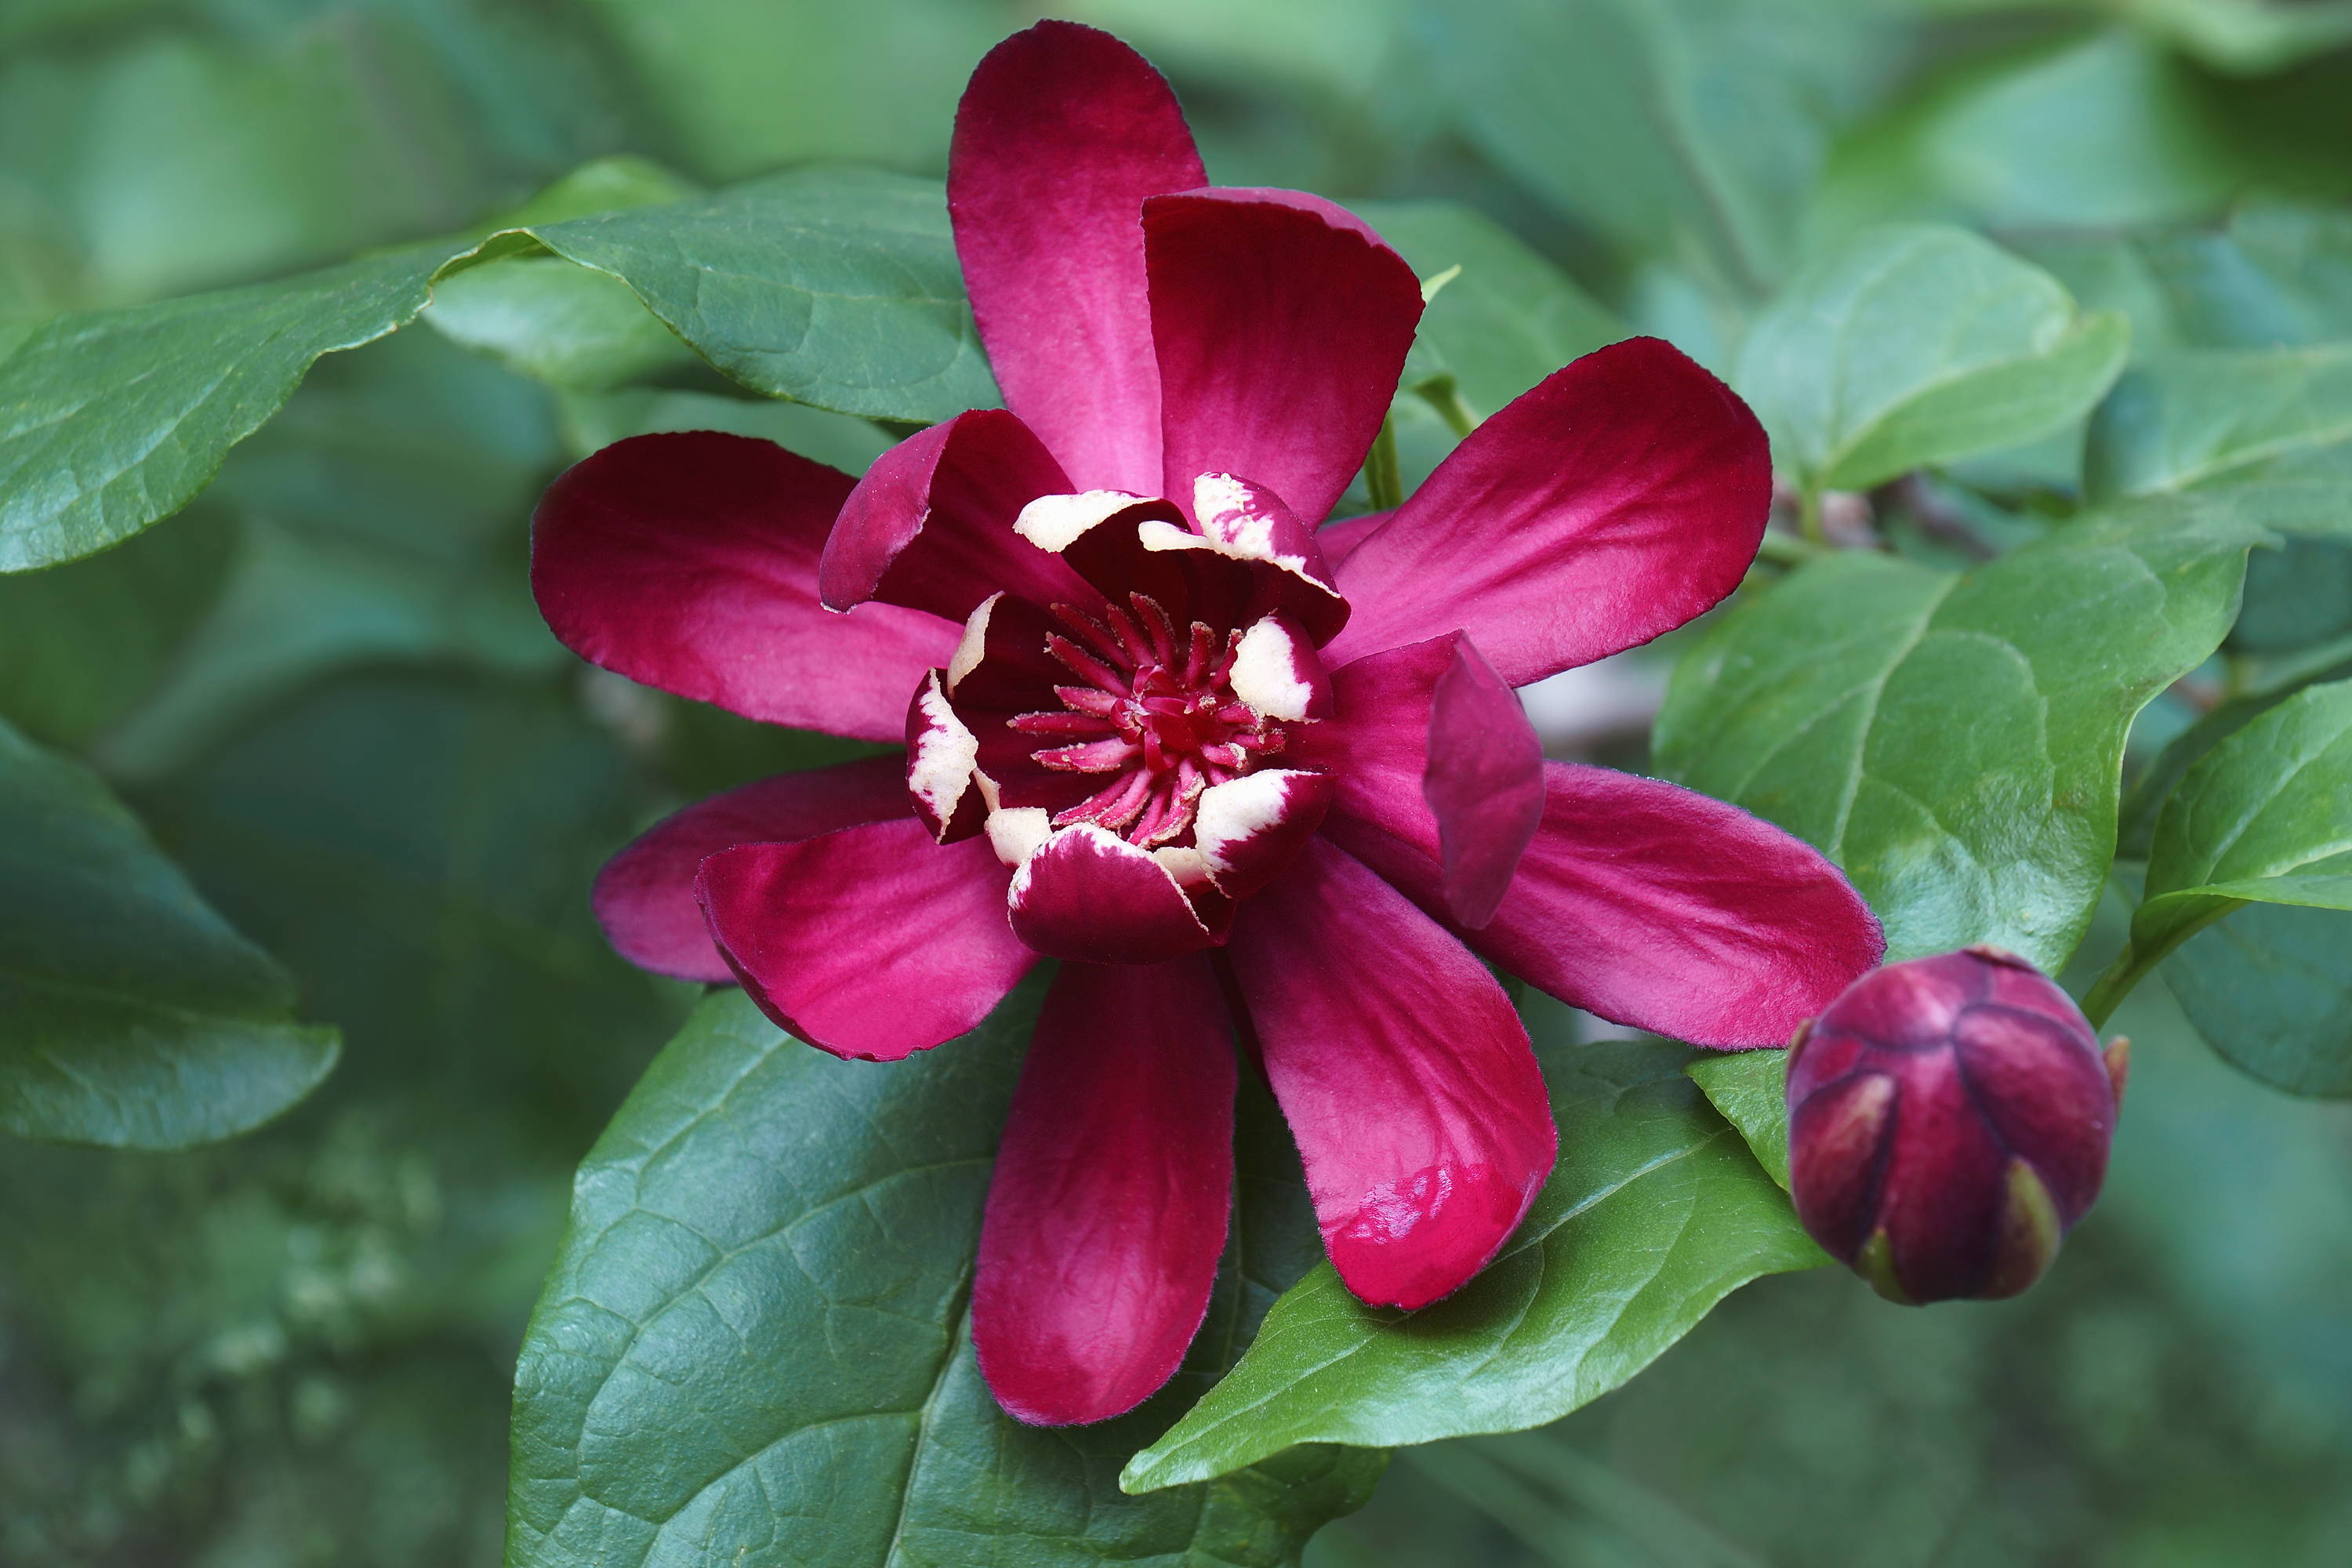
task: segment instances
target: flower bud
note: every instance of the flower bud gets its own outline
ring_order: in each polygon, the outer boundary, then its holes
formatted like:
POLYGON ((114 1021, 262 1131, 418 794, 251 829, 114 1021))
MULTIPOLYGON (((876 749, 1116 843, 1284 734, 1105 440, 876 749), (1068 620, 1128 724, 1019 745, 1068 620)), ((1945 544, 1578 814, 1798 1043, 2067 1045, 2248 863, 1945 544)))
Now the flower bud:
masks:
POLYGON ((1883 967, 1855 981, 1791 1042, 1787 1087, 1793 1194, 1799 1216, 1814 1239, 1892 1300, 1911 1305, 1958 1298, 1997 1299, 2022 1292, 2047 1268, 2063 1237, 2098 1195, 2125 1082, 2128 1042, 2119 1038, 2102 1055, 2095 1031, 2068 995, 2024 959, 1991 947, 1979 947, 1883 967))

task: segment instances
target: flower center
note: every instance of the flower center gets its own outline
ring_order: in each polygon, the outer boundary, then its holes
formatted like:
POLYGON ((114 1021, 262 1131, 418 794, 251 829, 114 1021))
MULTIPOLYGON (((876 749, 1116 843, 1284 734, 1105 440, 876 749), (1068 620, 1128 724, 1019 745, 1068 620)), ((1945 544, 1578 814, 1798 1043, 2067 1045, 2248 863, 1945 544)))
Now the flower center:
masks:
POLYGON ((1063 772, 1106 775, 1103 788, 1051 818, 1056 827, 1089 822, 1146 847, 1177 840, 1192 827, 1196 801, 1204 789, 1241 775, 1284 744, 1283 729, 1236 697, 1231 680, 1243 635, 1195 621, 1181 632, 1162 607, 1150 596, 1130 593, 1127 606, 1109 605, 1099 619, 1062 603, 1051 609, 1067 633, 1049 636, 1046 649, 1076 679, 1054 689, 1063 709, 1018 716, 1010 724, 1016 731, 1051 740, 1033 754, 1039 766, 1063 772))

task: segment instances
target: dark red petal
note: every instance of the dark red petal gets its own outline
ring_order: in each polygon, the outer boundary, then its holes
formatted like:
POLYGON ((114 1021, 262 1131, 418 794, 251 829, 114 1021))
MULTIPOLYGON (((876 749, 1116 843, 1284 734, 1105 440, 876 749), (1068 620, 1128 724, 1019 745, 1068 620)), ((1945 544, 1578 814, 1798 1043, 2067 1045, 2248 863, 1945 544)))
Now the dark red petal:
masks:
POLYGON ((1455 1289, 1493 1257, 1524 1215, 1555 1160, 1557 1139, 1544 1087, 1526 1032, 1497 982, 1468 951, 1367 868, 1318 838, 1288 873, 1241 907, 1230 952, 1271 1084, 1298 1143, 1319 1225, 1339 1277, 1359 1297, 1374 1303, 1416 1308, 1455 1289))
POLYGON ((1044 604, 1073 597, 1079 586, 1060 563, 1012 531, 1023 507, 1040 495, 1068 491, 1071 483, 1044 446, 1017 417, 1002 410, 974 410, 912 436, 877 459, 844 503, 823 552, 818 577, 824 604, 843 611, 872 599, 919 609, 961 622, 989 593, 1004 589, 1044 604))
POLYGON ((1013 936, 1003 914, 1004 891, 1010 876, 983 837, 939 847, 921 822, 911 816, 791 843, 751 843, 722 851, 703 862, 696 890, 715 939, 735 976, 766 1016, 803 1039, 840 1057, 887 1061, 940 1044, 975 1026, 1034 963, 1034 955, 1013 936))
POLYGON ((1223 1003, 1204 959, 1192 954, 1160 964, 1129 966, 1065 965, 1047 995, 1013 1102, 991 1184, 972 1299, 973 1339, 982 1372, 1000 1404, 1018 1419, 1039 1426, 1095 1422, 1126 1412, 1160 1387, 1177 1368, 1204 1317, 1230 1216, 1235 1066, 1223 1003))
POLYGON ((1045 441, 1080 489, 1116 488, 1148 495, 1160 491, 1159 374, 1152 345, 1139 211, 1146 197, 1203 185, 1207 176, 1169 86, 1136 52, 1108 34, 1069 23, 1046 20, 997 46, 977 68, 957 112, 947 189, 959 254, 981 333, 1006 403, 1045 441))
POLYGON ((1338 789, 1335 781, 1326 773, 1266 768, 1207 788, 1197 802, 1193 830, 1194 847, 1202 858, 1207 877, 1227 896, 1240 900, 1258 890, 1288 868, 1323 821, 1338 789))
POLYGON ((1201 532, 1234 552, 1278 563, 1335 593, 1334 581, 1315 531, 1297 516, 1272 490, 1244 477, 1223 473, 1202 473, 1193 479, 1192 516, 1201 532))
POLYGON ((2095 1129, 2112 1129, 2116 1110, 2113 1088, 2088 1026, 1997 1004, 1973 1008, 1958 1021, 1954 1033, 1960 1073, 1973 1102, 2010 1152, 2031 1162, 2046 1183, 2065 1226, 2072 1226, 2089 1208, 2103 1183, 2110 1139, 2089 1134, 2095 1129))
POLYGON ((763 779, 699 802, 665 819, 612 857, 595 880, 593 900, 596 916, 614 949, 640 967, 690 981, 730 984, 734 976, 712 942, 694 890, 698 868, 707 857, 742 843, 797 841, 862 824, 904 817, 910 808, 896 758, 879 757, 763 779))
POLYGON ((1769 507, 1771 478, 1766 437, 1752 413, 1727 387, 1664 342, 1637 337, 1583 356, 1516 400, 1470 435, 1389 521, 1349 552, 1338 575, 1355 614, 1332 652, 1336 662, 1464 627, 1513 688, 1649 640, 1702 614, 1735 588, 1757 552, 1769 507))
POLYGON ((1023 535, 1056 554, 1112 605, 1125 605, 1130 594, 1141 594, 1158 602, 1180 627, 1196 620, 1218 628, 1236 629, 1278 609, 1296 621, 1318 646, 1330 639, 1348 619, 1348 605, 1337 592, 1297 565, 1191 530, 1172 504, 1162 500, 1129 501, 1099 491, 1088 496, 1048 498, 1024 515, 1023 535))
POLYGON ((1420 286, 1410 267, 1360 224, 1314 198, 1213 190, 1156 197, 1145 204, 1144 224, 1152 328, 1160 373, 1166 488, 1183 494, 1199 473, 1240 473, 1272 489, 1301 519, 1313 524, 1326 516, 1360 468, 1386 415, 1422 310, 1420 286))
POLYGON ((1455 923, 1475 929, 1490 921, 1541 817, 1545 791, 1540 743, 1516 699, 1463 633, 1452 633, 1355 661, 1332 673, 1334 721, 1297 732, 1292 752, 1303 765, 1321 767, 1341 781, 1335 808, 1403 841, 1439 866, 1443 905, 1455 923))
POLYGON ((1054 831, 1024 862, 1013 878, 1010 892, 1011 928, 1039 954, 1096 963, 1152 963, 1219 943, 1231 921, 1232 905, 1211 889, 1197 889, 1189 896, 1162 861, 1149 852, 1087 823, 1054 831))
POLYGON ((817 601, 817 564, 826 532, 853 484, 848 477, 763 440, 710 431, 639 436, 605 447, 559 476, 534 512, 531 584, 541 609, 556 636, 582 658, 650 686, 727 708, 746 717, 869 740, 900 740, 908 695, 931 667, 946 664, 957 642, 954 624, 920 611, 872 604, 844 616, 817 601))
MULTIPOLYGON (((1679 786, 1601 768, 1547 762, 1544 816, 1493 921, 1467 939, 1507 969, 1565 1001, 1614 1021, 1700 1045, 1728 1049, 1780 1045, 1884 954, 1879 924, 1843 876, 1811 847, 1745 812, 1679 786)), ((1415 872, 1402 858, 1380 858, 1374 863, 1408 888, 1415 872)))

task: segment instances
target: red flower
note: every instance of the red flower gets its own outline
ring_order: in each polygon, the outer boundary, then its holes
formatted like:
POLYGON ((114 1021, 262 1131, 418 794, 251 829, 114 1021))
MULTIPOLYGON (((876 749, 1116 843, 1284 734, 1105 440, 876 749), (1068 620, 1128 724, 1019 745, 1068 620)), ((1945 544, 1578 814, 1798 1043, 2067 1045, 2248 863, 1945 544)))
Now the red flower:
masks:
POLYGON ((1211 188, 1166 83, 1114 38, 1047 22, 1004 43, 981 65, 959 110, 948 195, 969 290, 1009 411, 972 411, 903 441, 858 482, 760 441, 709 433, 637 437, 595 454, 555 483, 537 514, 533 584, 551 626, 583 657, 639 680, 760 719, 909 745, 906 757, 764 780, 680 813, 622 851, 598 881, 597 910, 617 948, 646 967, 695 980, 738 979, 770 1017, 837 1055, 890 1061, 971 1029, 1042 954, 1063 958, 1005 1131, 982 1239, 973 1326, 982 1369, 1005 1408, 1033 1423, 1091 1422, 1129 1408, 1164 1383, 1202 1321, 1228 1223, 1235 1032, 1261 1064, 1297 1139, 1318 1221, 1340 1277, 1367 1301, 1418 1308, 1470 1279, 1514 1229, 1554 1163, 1557 1138, 1525 1029, 1478 953, 1599 1015, 1717 1047, 1777 1044, 1880 955, 1878 928, 1845 881, 1809 847, 1728 806, 1659 782, 1545 761, 1510 689, 1655 637, 1727 595, 1757 550, 1771 486, 1763 433, 1731 392, 1662 342, 1625 342, 1563 369, 1488 421, 1397 511, 1317 530, 1362 461, 1388 407, 1423 304, 1414 274, 1358 218, 1299 192, 1211 188))
POLYGON ((1787 1085, 1793 1196, 1798 1214, 1815 1240, 1897 1303, 2009 1297, 2027 1289, 2051 1264, 2064 1236, 2094 1204, 2103 1181, 2126 1073, 2128 1047, 2120 1037, 2103 1053, 2093 1027, 2065 992, 2021 956, 1982 945, 1891 965, 1859 978, 1791 1042, 1787 1085))

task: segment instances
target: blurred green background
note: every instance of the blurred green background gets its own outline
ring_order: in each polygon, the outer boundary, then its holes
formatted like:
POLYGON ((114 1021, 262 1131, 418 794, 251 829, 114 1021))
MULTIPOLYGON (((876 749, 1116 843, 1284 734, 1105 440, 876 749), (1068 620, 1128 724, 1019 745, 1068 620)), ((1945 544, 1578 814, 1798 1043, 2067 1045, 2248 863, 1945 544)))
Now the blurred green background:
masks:
MULTIPOLYGON (((690 998, 610 957, 585 913, 588 879, 628 833, 688 797, 838 752, 586 673, 545 634, 523 583, 530 504, 564 461, 633 430, 723 424, 855 467, 888 439, 860 421, 746 402, 692 365, 625 391, 555 391, 415 330, 323 363, 190 514, 100 558, 0 584, 0 715, 98 762, 220 909, 300 976, 306 1015, 345 1028, 346 1059, 323 1092, 261 1135, 184 1156, 109 1154, 0 1142, 0 1564, 222 1568, 474 1566, 498 1561, 511 1355, 563 1215, 570 1170, 690 998)), ((1317 1542, 1318 1568, 1557 1564, 2318 1564, 2352 1563, 2352 1110, 2276 1096, 2220 1065, 2153 984, 2116 1020, 2138 1047, 2110 1194, 2046 1284, 2014 1303, 1900 1311, 1836 1271, 1769 1279, 1739 1294, 1635 1384, 1549 1430, 1401 1455, 1373 1504, 1317 1542)), ((2053 255, 2079 237, 2209 226, 2247 200, 2340 204, 2352 190, 2352 10, 2343 0, 2120 0, 2071 10, 1804 0, 1094 0, 1055 11, 1122 32, 1173 76, 1220 182, 1309 186, 1343 198, 1445 195, 1484 207, 1627 319, 1721 366, 1753 307, 1810 247, 1887 217, 1943 216, 2053 255)), ((816 157, 940 172, 955 95, 977 56, 1034 10, 960 0, 5 0, 0 6, 0 321, 264 278, 485 219, 590 157, 633 152, 709 184, 816 157)), ((1554 746, 1638 767, 1643 670, 1551 698, 1554 746)), ((2333 579, 2303 641, 2352 626, 2333 579)))

